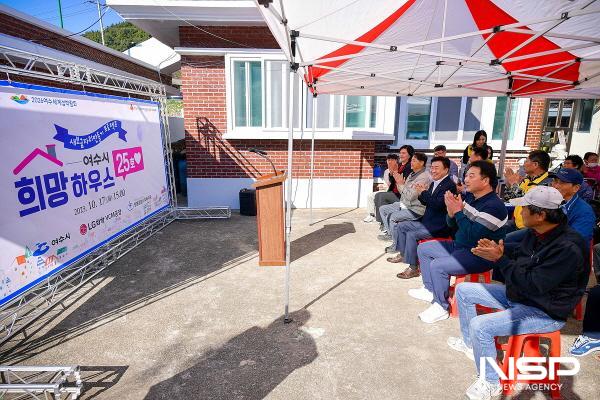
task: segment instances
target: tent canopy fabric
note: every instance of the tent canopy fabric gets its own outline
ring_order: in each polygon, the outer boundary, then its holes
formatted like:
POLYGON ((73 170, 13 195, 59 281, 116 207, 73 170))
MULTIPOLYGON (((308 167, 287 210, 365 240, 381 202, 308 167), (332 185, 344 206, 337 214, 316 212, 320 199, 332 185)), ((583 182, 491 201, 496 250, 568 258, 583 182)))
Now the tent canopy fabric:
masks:
POLYGON ((503 0, 390 0, 374 2, 370 0, 257 0, 264 19, 289 60, 295 62, 313 92, 320 94, 399 96, 502 96, 523 97, 600 98, 600 0, 561 1, 503 0))

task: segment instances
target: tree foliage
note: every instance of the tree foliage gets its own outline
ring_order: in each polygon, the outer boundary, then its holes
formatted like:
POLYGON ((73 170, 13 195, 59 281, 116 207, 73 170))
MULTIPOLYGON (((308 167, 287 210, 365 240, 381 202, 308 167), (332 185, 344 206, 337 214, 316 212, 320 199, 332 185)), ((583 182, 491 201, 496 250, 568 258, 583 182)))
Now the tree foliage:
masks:
MULTIPOLYGON (((106 46, 118 51, 122 52, 135 45, 152 37, 144 31, 138 28, 129 22, 122 22, 111 25, 104 29, 105 42, 106 46)), ((88 31, 83 36, 98 43, 102 43, 101 38, 101 34, 99 30, 95 31, 88 31)))

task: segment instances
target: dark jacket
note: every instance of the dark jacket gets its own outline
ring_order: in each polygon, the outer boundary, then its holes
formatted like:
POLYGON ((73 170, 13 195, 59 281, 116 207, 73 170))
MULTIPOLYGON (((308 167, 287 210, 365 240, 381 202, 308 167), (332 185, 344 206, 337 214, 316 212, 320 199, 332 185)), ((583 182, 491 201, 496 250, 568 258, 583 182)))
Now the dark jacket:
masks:
POLYGON ((447 210, 444 199, 444 195, 448 190, 455 194, 457 193, 456 185, 452 180, 450 176, 446 176, 438 185, 434 192, 432 192, 434 184, 433 181, 430 185, 428 190, 422 192, 418 198, 421 203, 426 206, 424 215, 420 221, 429 231, 433 237, 446 237, 450 235, 451 231, 449 227, 446 223, 447 210))
POLYGON ((590 270, 590 259, 588 246, 583 238, 564 222, 542 239, 539 239, 530 228, 520 245, 505 248, 505 254, 497 262, 495 268, 499 269, 504 278, 508 300, 515 302, 539 308, 553 318, 565 321, 583 296, 588 281, 590 270))
MULTIPOLYGON (((461 160, 463 165, 465 165, 468 163, 470 156, 470 152, 472 151, 473 145, 471 144, 464 149, 463 156, 461 160)), ((487 158, 491 160, 493 157, 493 149, 487 144, 486 143, 485 148, 490 151, 490 156, 487 158)))
MULTIPOLYGON (((391 173, 389 175, 390 184, 387 191, 390 192, 394 192, 399 199, 400 197, 400 192, 397 187, 396 181, 391 173)), ((405 179, 409 176, 412 171, 410 161, 405 164, 402 174, 403 175, 405 179)))

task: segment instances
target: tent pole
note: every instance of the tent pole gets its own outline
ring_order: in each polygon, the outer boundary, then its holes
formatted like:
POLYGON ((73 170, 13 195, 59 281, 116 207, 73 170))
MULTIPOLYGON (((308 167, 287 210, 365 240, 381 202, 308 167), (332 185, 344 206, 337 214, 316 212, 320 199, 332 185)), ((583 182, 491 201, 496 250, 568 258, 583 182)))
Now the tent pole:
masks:
POLYGON ((316 94, 313 94, 312 101, 312 128, 311 145, 310 168, 310 183, 309 187, 310 215, 310 222, 309 226, 313 224, 313 190, 314 168, 314 155, 315 141, 316 119, 316 112, 317 98, 316 94))
POLYGON ((288 93, 289 97, 288 106, 288 149, 287 170, 286 193, 286 216, 285 231, 286 245, 285 294, 284 323, 290 323, 292 320, 289 314, 290 282, 290 269, 291 259, 290 255, 291 219, 292 195, 292 173, 293 151, 293 124, 294 118, 293 85, 295 73, 290 63, 289 84, 289 89, 288 93))
POLYGON ((505 118, 504 129, 502 139, 501 150, 498 167, 498 175, 501 179, 504 174, 504 169, 508 139, 510 134, 510 119, 512 104, 512 100, 510 96, 507 96, 507 101, 505 113, 505 118))

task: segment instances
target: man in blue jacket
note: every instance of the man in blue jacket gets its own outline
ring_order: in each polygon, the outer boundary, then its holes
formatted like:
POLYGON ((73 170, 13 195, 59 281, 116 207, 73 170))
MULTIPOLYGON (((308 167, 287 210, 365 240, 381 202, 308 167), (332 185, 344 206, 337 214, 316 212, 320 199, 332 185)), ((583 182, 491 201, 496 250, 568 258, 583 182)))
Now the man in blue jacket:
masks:
POLYGON ((567 216, 568 225, 576 231, 590 244, 593 237, 593 232, 595 221, 595 214, 591 206, 579 196, 579 191, 584 181, 581 173, 575 169, 561 168, 553 177, 552 187, 556 188, 561 194, 566 202, 560 207, 567 216))
POLYGON ((445 157, 434 157, 431 162, 430 172, 433 181, 428 188, 420 185, 417 189, 419 195, 418 199, 426 208, 423 217, 418 221, 404 221, 397 224, 392 233, 394 243, 386 249, 386 252, 396 251, 400 252, 397 256, 388 258, 387 262, 396 263, 404 262, 410 265, 396 277, 403 279, 408 279, 420 276, 420 272, 417 266, 417 245, 419 240, 449 236, 451 232, 446 222, 447 209, 444 198, 447 191, 456 194, 457 190, 450 174, 450 160, 445 157))
POLYGON ((465 175, 466 196, 463 203, 461 195, 455 195, 449 191, 445 193, 445 203, 448 211, 447 222, 450 227, 458 227, 453 241, 431 241, 420 244, 417 249, 423 282, 423 288, 409 290, 410 296, 433 304, 418 316, 423 322, 432 323, 448 318, 448 296, 450 276, 484 272, 492 269, 493 263, 471 253, 471 249, 476 246, 478 241, 483 238, 494 240, 504 239, 507 211, 505 206, 493 189, 496 183, 497 177, 494 165, 486 161, 474 161, 465 175))

